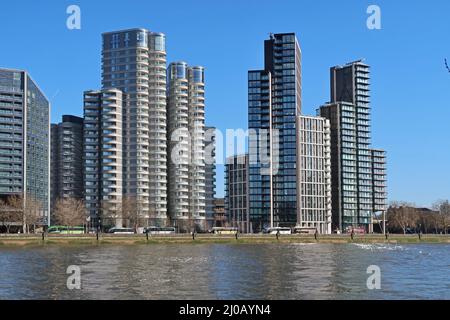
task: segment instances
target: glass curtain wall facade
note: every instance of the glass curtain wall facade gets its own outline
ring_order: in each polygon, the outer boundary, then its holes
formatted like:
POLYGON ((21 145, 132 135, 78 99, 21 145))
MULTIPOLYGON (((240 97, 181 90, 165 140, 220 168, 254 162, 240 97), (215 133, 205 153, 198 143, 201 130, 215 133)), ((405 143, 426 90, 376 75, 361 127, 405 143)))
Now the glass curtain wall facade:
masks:
POLYGON ((372 166, 373 188, 373 212, 382 212, 387 210, 387 179, 386 156, 386 152, 383 150, 371 149, 372 159, 372 166))
POLYGON ((48 100, 26 71, 7 69, 0 69, 0 197, 5 198, 15 195, 19 195, 35 200, 41 208, 41 224, 49 224, 50 204, 50 105, 48 100))
POLYGON ((240 155, 229 157, 227 159, 225 167, 225 210, 228 223, 230 226, 238 228, 241 233, 249 233, 250 231, 248 208, 249 205, 248 200, 249 199, 248 192, 248 183, 249 161, 248 154, 244 155, 240 155))
POLYGON ((255 134, 258 138, 249 140, 249 200, 250 206, 249 210, 251 229, 256 232, 268 227, 279 226, 295 226, 297 219, 297 210, 296 135, 295 125, 297 116, 301 113, 301 50, 297 39, 294 33, 271 34, 270 39, 265 41, 265 70, 248 71, 248 111, 250 135, 255 134))
POLYGON ((351 226, 358 226, 358 181, 357 176, 358 168, 358 162, 356 157, 357 151, 356 110, 354 104, 344 103, 335 103, 322 106, 320 109, 320 115, 330 120, 331 130, 331 147, 332 169, 332 212, 333 230, 338 229, 342 231, 351 226))
POLYGON ((362 227, 368 232, 373 231, 372 219, 374 204, 374 187, 373 182, 371 141, 370 104, 370 67, 361 61, 356 61, 343 66, 338 66, 331 68, 331 103, 321 107, 319 111, 320 115, 330 120, 332 135, 332 188, 333 228, 347 231, 354 227, 362 227))
POLYGON ((273 214, 272 197, 272 177, 270 173, 271 168, 270 153, 270 147, 271 141, 270 134, 272 126, 271 107, 271 85, 272 87, 271 73, 264 71, 249 71, 248 76, 248 111, 249 131, 254 130, 255 138, 249 140, 249 180, 248 184, 249 192, 249 208, 250 226, 251 232, 256 231, 260 231, 264 228, 270 226, 273 214), (265 158, 261 159, 263 153, 265 158))

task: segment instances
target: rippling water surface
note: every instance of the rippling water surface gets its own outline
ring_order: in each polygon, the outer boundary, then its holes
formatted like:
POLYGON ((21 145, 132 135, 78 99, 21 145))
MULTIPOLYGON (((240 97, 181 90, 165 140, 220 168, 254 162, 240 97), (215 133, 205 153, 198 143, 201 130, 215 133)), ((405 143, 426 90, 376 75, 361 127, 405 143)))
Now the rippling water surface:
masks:
POLYGON ((318 244, 242 245, 201 244, 195 245, 174 245, 65 247, 55 246, 0 249, 0 299, 450 299, 450 245, 436 244, 406 245, 318 244), (76 265, 81 267, 81 290, 68 290, 66 285, 67 277, 66 270, 69 265, 76 265), (381 268, 381 290, 368 290, 366 283, 368 276, 366 268, 372 264, 381 268))

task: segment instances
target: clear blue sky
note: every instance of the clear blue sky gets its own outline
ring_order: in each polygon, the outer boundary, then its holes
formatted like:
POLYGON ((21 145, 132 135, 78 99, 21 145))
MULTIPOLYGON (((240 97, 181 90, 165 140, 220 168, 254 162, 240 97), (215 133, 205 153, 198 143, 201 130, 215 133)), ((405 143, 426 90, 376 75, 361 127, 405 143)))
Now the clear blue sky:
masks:
MULTIPOLYGON (((372 67, 373 146, 388 150, 389 199, 410 201, 420 205, 430 205, 435 199, 450 198, 450 105, 449 101, 450 77, 444 66, 444 57, 450 58, 449 23, 450 4, 449 0, 421 1, 396 0, 296 1, 239 0, 217 1, 206 0, 162 1, 105 0, 85 1, 2 1, 0 16, 0 66, 27 69, 53 103, 52 121, 59 121, 62 114, 82 115, 82 91, 100 87, 101 33, 125 28, 142 27, 165 33, 167 38, 168 61, 181 60, 206 67, 207 95, 207 124, 222 128, 247 128, 247 69, 263 68, 263 42, 270 32, 296 32, 303 52, 303 114, 314 114, 319 105, 329 100, 329 67, 362 58, 372 67), (66 28, 66 7, 72 4, 80 5, 82 15, 82 30, 72 32, 66 28), (369 4, 378 4, 382 12, 382 30, 369 31, 366 27, 366 10, 369 4)), ((218 196, 223 195, 223 167, 218 167, 218 196)))

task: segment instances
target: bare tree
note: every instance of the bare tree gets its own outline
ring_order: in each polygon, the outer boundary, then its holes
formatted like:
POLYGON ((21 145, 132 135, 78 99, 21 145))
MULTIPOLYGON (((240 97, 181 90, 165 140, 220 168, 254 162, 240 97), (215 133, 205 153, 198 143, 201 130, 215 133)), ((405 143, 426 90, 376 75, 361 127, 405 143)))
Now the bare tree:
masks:
POLYGON ((430 219, 431 220, 434 231, 435 234, 439 233, 440 225, 440 217, 438 212, 433 211, 431 214, 430 219))
POLYGON ((103 226, 107 225, 111 225, 118 226, 122 224, 121 219, 122 221, 122 214, 121 203, 114 202, 112 201, 104 200, 101 204, 101 217, 103 226))
MULTIPOLYGON (((122 198, 121 207, 122 219, 123 223, 126 227, 133 228, 136 230, 142 225, 142 217, 140 213, 141 201, 135 196, 126 195, 122 198)), ((150 218, 152 215, 150 212, 150 218)))
POLYGON ((428 234, 431 229, 432 229, 434 225, 433 218, 433 212, 431 211, 426 213, 424 212, 420 213, 418 217, 418 222, 420 223, 421 229, 425 234, 428 234))
POLYGON ((193 231, 192 228, 192 219, 189 217, 185 219, 177 219, 176 222, 176 226, 179 232, 182 233, 188 233, 193 231))
POLYGON ((433 203, 432 210, 425 208, 415 208, 414 204, 403 202, 392 202, 387 212, 387 216, 389 223, 389 229, 395 231, 402 230, 404 234, 410 228, 419 229, 425 233, 431 232, 436 233, 442 232, 447 234, 450 227, 450 202, 447 200, 440 200, 433 203))
POLYGON ((402 230, 405 235, 407 230, 410 227, 415 227, 417 224, 418 217, 416 208, 415 208, 414 204, 403 202, 392 202, 387 212, 387 217, 389 224, 391 228, 397 228, 402 230))
POLYGON ((448 229, 450 226, 450 204, 448 200, 438 200, 440 201, 436 201, 433 205, 433 209, 438 212, 437 216, 437 220, 439 224, 440 228, 442 228, 444 233, 446 234, 448 233, 448 229))
POLYGON ((23 233, 29 233, 30 229, 30 226, 38 224, 42 219, 44 210, 41 202, 31 195, 27 195, 24 200, 23 195, 15 195, 8 198, 6 206, 9 208, 8 211, 9 219, 13 222, 21 222, 23 226, 23 233))
POLYGON ((30 231, 30 226, 37 226, 35 225, 42 221, 41 220, 43 216, 43 207, 42 203, 33 196, 29 195, 27 195, 24 202, 23 218, 24 224, 24 228, 26 228, 26 232, 29 233, 30 231))
POLYGON ((14 222, 13 211, 6 201, 0 200, 0 221, 2 225, 6 227, 6 232, 10 234, 10 229, 11 223, 16 222, 19 220, 15 221, 14 222))
POLYGON ((59 225, 71 227, 84 225, 86 218, 86 214, 84 202, 82 200, 70 198, 60 198, 56 201, 54 215, 55 222, 59 225))
MULTIPOLYGON (((9 219, 9 227, 7 227, 7 231, 9 234, 10 230, 10 227, 11 223, 23 223, 23 201, 21 196, 17 195, 13 195, 13 196, 8 197, 6 203, 4 203, 6 211, 5 215, 5 219, 9 219)), ((24 231, 25 233, 25 228, 24 231)))

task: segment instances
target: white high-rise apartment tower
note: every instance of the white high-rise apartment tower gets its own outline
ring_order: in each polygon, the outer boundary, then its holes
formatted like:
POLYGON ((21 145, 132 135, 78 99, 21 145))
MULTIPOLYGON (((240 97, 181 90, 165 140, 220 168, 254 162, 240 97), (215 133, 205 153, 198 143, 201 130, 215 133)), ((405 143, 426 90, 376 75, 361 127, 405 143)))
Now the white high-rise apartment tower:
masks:
POLYGON ((91 220, 92 225, 121 225, 120 216, 120 209, 123 193, 123 148, 122 144, 123 136, 123 95, 121 91, 116 89, 95 91, 85 91, 84 96, 84 186, 86 207, 91 220), (106 218, 113 218, 106 221, 99 221, 106 218))
POLYGON ((103 35, 102 66, 102 85, 104 89, 116 88, 124 92, 123 125, 123 196, 136 198, 141 218, 147 218, 148 224, 165 224, 167 216, 167 149, 166 126, 166 61, 165 34, 151 32, 145 29, 131 29, 105 33, 103 35))
POLYGON ((184 61, 170 64, 168 71, 168 156, 169 190, 168 194, 169 202, 169 212, 172 223, 182 231, 190 231, 196 228, 205 229, 205 203, 206 199, 205 182, 205 122, 204 67, 189 67, 184 61))

